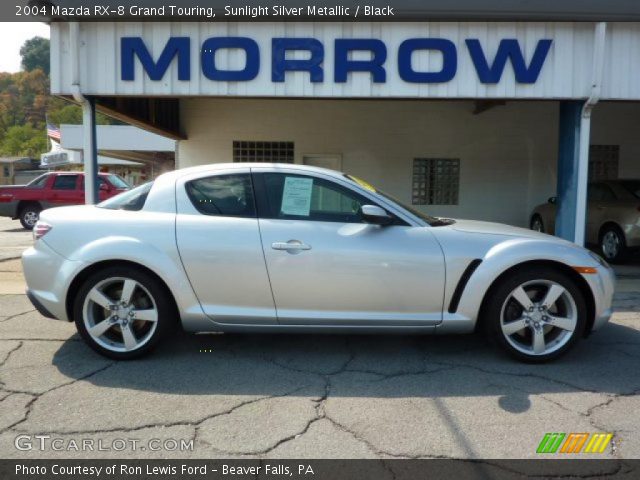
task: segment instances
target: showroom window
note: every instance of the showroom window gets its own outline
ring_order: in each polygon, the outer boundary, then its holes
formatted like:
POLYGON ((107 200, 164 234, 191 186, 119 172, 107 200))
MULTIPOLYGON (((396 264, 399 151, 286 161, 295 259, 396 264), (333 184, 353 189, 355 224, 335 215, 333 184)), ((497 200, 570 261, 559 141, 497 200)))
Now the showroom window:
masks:
POLYGON ((294 163, 294 142, 276 141, 233 141, 233 162, 256 162, 279 163, 294 163))
POLYGON ((250 174, 234 174, 232 175, 222 175, 203 178, 191 181, 186 184, 186 191, 194 207, 201 213, 206 215, 244 217, 255 217, 255 204, 250 174))
POLYGON ((589 180, 594 181, 613 180, 618 179, 619 149, 619 145, 590 145, 589 154, 589 180))
POLYGON ((460 171, 460 163, 459 159, 438 158, 416 158, 413 162, 412 204, 417 205, 458 205, 460 171))

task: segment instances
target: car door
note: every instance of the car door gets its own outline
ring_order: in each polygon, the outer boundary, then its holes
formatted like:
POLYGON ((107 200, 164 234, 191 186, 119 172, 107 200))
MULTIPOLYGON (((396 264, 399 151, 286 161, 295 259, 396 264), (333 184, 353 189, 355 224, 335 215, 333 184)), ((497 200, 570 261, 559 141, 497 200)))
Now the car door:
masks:
POLYGON ((361 214, 361 205, 377 203, 371 197, 330 176, 280 168, 276 171, 258 167, 252 169, 258 199, 260 232, 279 322, 288 325, 384 326, 429 326, 441 323, 445 274, 443 252, 428 227, 410 225, 398 219, 393 224, 385 227, 364 223, 361 214))
POLYGON ((218 323, 231 324, 276 324, 276 314, 260 239, 251 177, 248 171, 242 172, 232 168, 214 173, 191 175, 179 179, 176 184, 176 240, 181 259, 189 281, 205 313, 218 323))
POLYGON ((52 186, 50 201, 52 207, 78 204, 84 202, 78 200, 78 184, 80 180, 80 175, 76 174, 57 174, 54 179, 52 186))

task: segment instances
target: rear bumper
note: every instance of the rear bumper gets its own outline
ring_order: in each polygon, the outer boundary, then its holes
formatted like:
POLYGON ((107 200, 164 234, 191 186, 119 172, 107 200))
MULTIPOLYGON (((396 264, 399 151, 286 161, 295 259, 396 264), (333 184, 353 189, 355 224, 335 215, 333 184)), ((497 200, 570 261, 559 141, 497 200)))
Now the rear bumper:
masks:
POLYGON ((42 316, 53 319, 57 319, 53 314, 46 309, 38 299, 31 291, 28 287, 26 290, 26 294, 31 303, 42 316))
POLYGON ((34 306, 43 316, 64 321, 69 321, 66 308, 67 294, 70 282, 84 266, 84 262, 68 260, 49 247, 44 240, 37 240, 33 246, 25 251, 22 256, 23 269, 27 286, 27 295, 34 306))

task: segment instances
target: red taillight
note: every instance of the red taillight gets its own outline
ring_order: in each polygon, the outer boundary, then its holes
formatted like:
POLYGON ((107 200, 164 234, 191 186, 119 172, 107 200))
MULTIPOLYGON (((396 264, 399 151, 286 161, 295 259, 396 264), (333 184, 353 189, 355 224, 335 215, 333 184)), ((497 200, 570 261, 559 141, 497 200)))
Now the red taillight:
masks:
POLYGON ((33 229, 33 236, 34 240, 37 240, 41 238, 49 232, 52 228, 52 226, 44 222, 40 221, 38 221, 33 229))

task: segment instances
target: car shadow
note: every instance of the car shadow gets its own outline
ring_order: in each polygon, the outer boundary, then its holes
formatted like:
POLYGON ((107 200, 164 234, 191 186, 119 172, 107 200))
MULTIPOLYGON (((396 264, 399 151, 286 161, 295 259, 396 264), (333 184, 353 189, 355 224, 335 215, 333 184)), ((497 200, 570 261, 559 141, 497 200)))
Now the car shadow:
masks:
MULTIPOLYGON (((610 324, 579 344, 565 356, 551 363, 536 365, 520 363, 506 356, 478 335, 444 336, 425 336, 375 335, 367 336, 328 335, 192 335, 179 332, 144 359, 115 362, 82 380, 103 388, 133 390, 180 395, 285 395, 290 394, 316 396, 329 388, 332 396, 385 398, 404 397, 452 397, 497 396, 500 407, 508 412, 523 412, 531 407, 530 395, 581 392, 597 392, 605 394, 628 394, 640 388, 640 377, 628 373, 640 371, 640 331, 618 324, 610 324)), ((53 363, 65 376, 79 378, 76 367, 81 362, 95 362, 99 356, 83 344, 81 349, 76 336, 63 344, 54 356, 53 363)))

